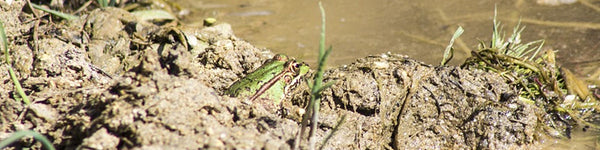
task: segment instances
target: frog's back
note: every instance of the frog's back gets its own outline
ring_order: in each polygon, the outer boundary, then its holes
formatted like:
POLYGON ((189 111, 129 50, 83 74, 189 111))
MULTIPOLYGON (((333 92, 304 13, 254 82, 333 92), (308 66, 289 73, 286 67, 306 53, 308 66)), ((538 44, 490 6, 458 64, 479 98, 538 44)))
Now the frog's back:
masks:
POLYGON ((254 95, 259 88, 280 73, 284 68, 285 61, 272 61, 264 64, 256 70, 249 74, 232 84, 229 88, 225 93, 226 94, 235 97, 245 97, 254 95))

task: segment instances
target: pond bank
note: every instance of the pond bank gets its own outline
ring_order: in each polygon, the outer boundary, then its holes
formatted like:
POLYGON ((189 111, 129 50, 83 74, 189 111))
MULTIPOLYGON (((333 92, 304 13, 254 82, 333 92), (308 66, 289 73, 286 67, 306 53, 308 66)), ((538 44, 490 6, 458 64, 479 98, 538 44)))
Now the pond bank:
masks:
MULTIPOLYGON (((263 61, 273 57, 273 52, 259 49, 236 37, 230 25, 223 23, 210 27, 186 26, 161 26, 136 19, 131 13, 117 8, 96 9, 74 21, 54 22, 43 19, 38 26, 32 14, 22 11, 25 2, 15 2, 10 5, 0 1, 4 23, 9 39, 10 58, 26 92, 35 102, 28 107, 15 100, 14 86, 8 77, 6 66, 0 69, 4 81, 0 86, 0 138, 5 138, 15 131, 30 129, 46 135, 58 149, 86 148, 103 149, 141 148, 212 149, 290 149, 298 131, 298 118, 294 116, 295 111, 304 106, 308 96, 306 84, 302 84, 294 95, 283 103, 288 113, 272 112, 258 103, 222 95, 226 88, 241 77, 260 66, 263 61)), ((359 59, 354 63, 330 69, 325 73, 325 80, 334 82, 333 86, 324 92, 321 123, 316 135, 320 140, 329 134, 341 116, 346 115, 346 121, 325 146, 337 149, 410 149, 414 148, 433 149, 472 149, 476 148, 505 149, 539 149, 539 139, 546 138, 538 123, 540 110, 534 105, 519 101, 516 89, 508 85, 506 80, 497 74, 478 70, 467 70, 457 67, 439 67, 425 64, 399 54, 385 53, 359 59)), ((30 140, 23 140, 13 146, 39 148, 40 144, 30 140)))

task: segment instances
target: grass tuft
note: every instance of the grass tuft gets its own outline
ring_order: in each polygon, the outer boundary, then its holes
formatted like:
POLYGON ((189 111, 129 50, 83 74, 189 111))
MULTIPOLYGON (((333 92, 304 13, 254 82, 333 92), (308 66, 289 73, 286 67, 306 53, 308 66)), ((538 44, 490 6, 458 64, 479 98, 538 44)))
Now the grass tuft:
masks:
POLYGON ((556 64, 554 51, 547 50, 539 55, 545 40, 538 40, 526 43, 521 42, 521 34, 525 28, 520 26, 520 22, 514 27, 511 36, 507 37, 503 32, 501 24, 496 20, 496 13, 493 20, 492 38, 488 46, 481 41, 477 51, 473 51, 471 57, 466 60, 462 67, 470 69, 480 69, 497 73, 506 79, 508 83, 519 90, 518 96, 518 100, 527 103, 532 104, 546 111, 538 114, 540 128, 551 136, 561 138, 570 138, 571 129, 576 125, 585 125, 596 129, 600 129, 598 126, 585 121, 586 117, 591 116, 590 113, 600 108, 599 102, 590 94, 589 89, 571 74, 568 70, 561 68, 556 64))

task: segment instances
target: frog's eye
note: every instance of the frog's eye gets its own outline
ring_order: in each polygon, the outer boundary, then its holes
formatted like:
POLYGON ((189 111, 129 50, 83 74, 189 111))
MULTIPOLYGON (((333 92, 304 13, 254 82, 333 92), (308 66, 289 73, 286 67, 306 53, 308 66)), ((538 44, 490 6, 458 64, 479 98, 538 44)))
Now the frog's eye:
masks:
POLYGON ((291 61, 287 62, 285 66, 286 66, 287 71, 292 72, 290 73, 295 73, 297 70, 298 66, 296 62, 294 61, 291 61))
POLYGON ((293 72, 299 72, 300 70, 299 69, 303 66, 307 64, 304 63, 294 63, 293 68, 291 68, 295 71, 293 72))

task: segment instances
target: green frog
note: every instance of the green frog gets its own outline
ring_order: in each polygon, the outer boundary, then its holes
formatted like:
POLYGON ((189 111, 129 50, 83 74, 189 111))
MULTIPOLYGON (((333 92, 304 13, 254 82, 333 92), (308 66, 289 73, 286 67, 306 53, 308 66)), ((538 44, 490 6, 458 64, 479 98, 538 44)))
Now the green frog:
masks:
POLYGON ((301 83, 303 76, 307 74, 309 70, 308 65, 302 62, 299 62, 294 59, 282 54, 278 54, 271 59, 267 61, 260 67, 253 72, 249 74, 232 84, 225 93, 234 97, 248 97, 252 101, 258 98, 263 99, 271 100, 275 105, 279 105, 284 98, 292 92, 295 87, 301 83))

